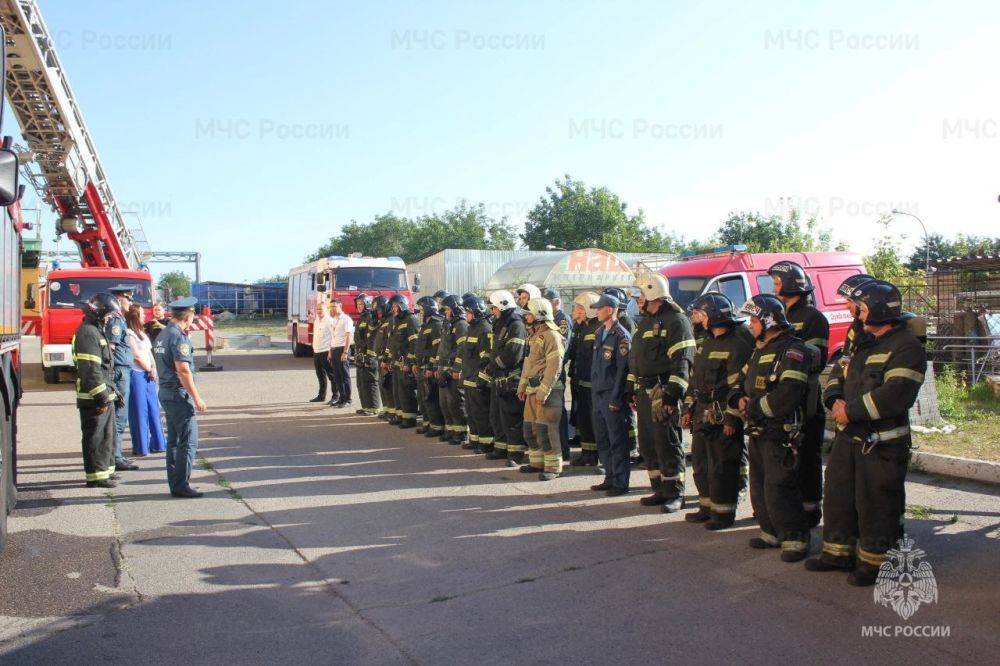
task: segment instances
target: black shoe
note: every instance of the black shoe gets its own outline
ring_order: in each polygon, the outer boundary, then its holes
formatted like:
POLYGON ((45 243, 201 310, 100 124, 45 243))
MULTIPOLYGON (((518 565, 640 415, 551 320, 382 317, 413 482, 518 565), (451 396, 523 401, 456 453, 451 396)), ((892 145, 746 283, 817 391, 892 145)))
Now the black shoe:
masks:
POLYGON ((674 513, 679 511, 684 508, 684 500, 681 498, 677 498, 672 500, 666 500, 660 509, 664 513, 674 513))
POLYGON ((429 430, 428 426, 424 425, 420 425, 422 426, 416 428, 415 433, 418 434, 426 434, 429 430))
POLYGON ((116 471, 135 471, 140 469, 140 467, 129 460, 125 459, 115 463, 115 467, 116 471))
POLYGON ((486 459, 491 460, 497 460, 506 459, 507 455, 506 451, 495 448, 486 455, 486 459))
POLYGON ((814 511, 807 511, 805 512, 807 523, 808 528, 811 529, 819 525, 821 521, 822 517, 822 510, 816 510, 814 511))
POLYGON ((630 489, 613 486, 605 491, 605 495, 609 497, 615 497, 623 495, 628 494, 630 489))
POLYGON ((525 463, 525 454, 522 452, 516 452, 514 453, 508 453, 507 460, 507 466, 512 468, 519 467, 525 463))
POLYGON ((439 430, 429 429, 423 434, 428 438, 437 438, 441 437, 442 433, 443 432, 439 430))
POLYGON ((327 397, 323 396, 319 396, 319 395, 308 401, 314 403, 325 402, 327 397))
POLYGON ((524 474, 533 473, 540 473, 544 472, 544 468, 536 467, 530 464, 525 464, 527 465, 523 465, 519 468, 519 472, 524 474))
POLYGON ((705 507, 699 507, 698 511, 692 511, 685 515, 685 521, 692 523, 703 523, 709 521, 711 517, 710 513, 703 508, 705 507))
POLYGON ((115 481, 108 479, 103 480, 91 481, 86 482, 86 487, 91 488, 104 488, 108 489, 117 487, 117 483, 115 481))
POLYGON ((703 525, 707 530, 716 531, 727 529, 733 526, 735 522, 734 518, 719 519, 721 518, 714 516, 703 525))
POLYGON ((361 408, 363 409, 357 409, 354 414, 361 415, 369 415, 369 414, 368 410, 361 408))
POLYGON ((414 428, 416 425, 415 421, 411 420, 400 420, 397 425, 401 429, 405 429, 414 428))
POLYGON ((443 432, 439 433, 439 441, 444 442, 451 442, 452 438, 450 434, 445 431, 446 432, 443 432))
POLYGON ((339 401, 339 399, 335 397, 327 401, 326 404, 328 406, 334 407, 338 405, 339 401))
POLYGON ((602 483, 590 486, 590 490, 597 492, 610 490, 614 486, 611 482, 605 479, 602 483))
POLYGON ((461 443, 461 448, 468 450, 473 450, 477 448, 478 444, 474 442, 467 440, 463 440, 461 443))
POLYGON ((667 500, 661 492, 657 491, 652 494, 640 499, 640 504, 644 506, 654 506, 661 505, 667 500))
POLYGON ((390 416, 387 412, 382 412, 377 415, 377 419, 378 418, 385 421, 389 421, 391 417, 390 416))
POLYGON ((188 486, 177 491, 171 491, 171 495, 174 497, 183 498, 198 498, 203 496, 203 493, 194 489, 188 486))
POLYGON ((805 569, 809 571, 816 572, 841 571, 852 571, 854 568, 853 564, 849 565, 839 565, 828 562, 819 557, 807 559, 804 563, 805 569))
POLYGON ((334 408, 340 409, 343 408, 348 407, 351 405, 351 401, 338 401, 331 406, 334 408))
POLYGON ((751 548, 756 549, 768 549, 777 548, 780 546, 777 544, 773 544, 759 537, 754 537, 749 540, 748 544, 751 548))
POLYGON ((858 587, 865 587, 873 585, 876 581, 878 573, 878 570, 870 570, 856 569, 848 575, 847 580, 848 584, 858 587))
POLYGON ((492 444, 480 444, 476 449, 476 453, 483 454, 490 454, 495 450, 495 446, 492 444))
POLYGON ((785 550, 781 553, 781 559, 783 562, 790 563, 796 562, 805 559, 807 555, 807 551, 785 550))
POLYGON ((542 471, 538 477, 540 481, 549 481, 554 480, 560 477, 561 475, 560 473, 552 472, 546 472, 542 471))
POLYGON ((109 476, 109 480, 116 481, 120 480, 120 476, 116 473, 114 473, 109 476))

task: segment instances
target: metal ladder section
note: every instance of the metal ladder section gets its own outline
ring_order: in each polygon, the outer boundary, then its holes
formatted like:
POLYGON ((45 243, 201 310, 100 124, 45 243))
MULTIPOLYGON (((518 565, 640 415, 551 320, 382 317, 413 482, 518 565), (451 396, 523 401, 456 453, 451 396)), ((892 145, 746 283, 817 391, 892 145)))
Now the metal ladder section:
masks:
POLYGON ((55 44, 44 22, 35 0, 0 0, 0 19, 7 34, 7 73, 5 88, 10 105, 19 123, 33 158, 33 164, 24 174, 61 216, 58 233, 66 233, 79 247, 82 265, 117 268, 137 268, 143 260, 143 250, 135 229, 127 226, 99 159, 94 143, 55 49, 55 44))

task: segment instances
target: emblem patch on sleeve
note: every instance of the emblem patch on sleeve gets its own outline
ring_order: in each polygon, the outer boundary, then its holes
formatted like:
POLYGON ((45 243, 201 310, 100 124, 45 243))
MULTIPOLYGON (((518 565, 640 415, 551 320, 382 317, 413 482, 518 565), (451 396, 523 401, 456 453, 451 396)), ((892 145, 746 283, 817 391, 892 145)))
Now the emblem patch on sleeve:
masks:
POLYGON ((112 326, 112 334, 117 337, 121 335, 122 330, 120 326, 116 324, 112 326))
POLYGON ((185 343, 181 343, 183 344, 178 345, 178 353, 184 356, 190 355, 191 351, 191 346, 185 343))
POLYGON ((627 340, 623 340, 619 343, 618 350, 620 356, 625 357, 629 356, 629 345, 627 340))
POLYGON ((613 355, 613 351, 611 350, 606 349, 603 353, 603 357, 605 361, 609 361, 612 359, 613 355))

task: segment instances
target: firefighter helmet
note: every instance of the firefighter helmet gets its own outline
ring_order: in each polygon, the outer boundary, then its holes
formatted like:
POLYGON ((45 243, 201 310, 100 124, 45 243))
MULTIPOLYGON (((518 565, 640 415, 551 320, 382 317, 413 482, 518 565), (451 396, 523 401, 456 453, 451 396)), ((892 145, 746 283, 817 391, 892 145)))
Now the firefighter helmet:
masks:
POLYGON ((770 267, 767 273, 773 278, 779 278, 781 285, 779 295, 788 296, 803 295, 813 292, 813 286, 803 267, 793 261, 780 261, 770 267))
POLYGON ((450 294, 444 289, 440 289, 434 293, 433 298, 436 301, 441 301, 450 294))
POLYGON ((356 309, 363 311, 369 309, 372 304, 372 298, 369 294, 361 293, 355 299, 356 306, 358 302, 363 303, 361 307, 356 309))
POLYGON ((373 310, 382 317, 387 316, 390 312, 390 308, 387 297, 383 295, 378 295, 373 302, 373 310))
POLYGON ((517 287, 516 291, 519 295, 522 292, 526 293, 529 297, 529 301, 532 299, 541 298, 541 293, 540 289, 536 286, 530 283, 526 283, 517 287))
POLYGON ((776 328, 784 329, 790 326, 787 320, 783 302, 773 294, 758 294, 745 302, 740 311, 741 313, 760 320, 764 332, 776 328))
POLYGON ((636 278, 635 286, 639 288, 643 297, 648 301, 652 301, 660 299, 668 300, 672 300, 667 279, 663 275, 656 273, 647 273, 636 278))
POLYGON ((429 316, 437 313, 438 307, 436 300, 430 296, 423 296, 417 300, 417 306, 421 308, 424 316, 429 316))
POLYGON ((896 322, 902 318, 902 297, 898 289, 892 284, 883 280, 873 279, 858 286, 851 292, 851 300, 866 307, 867 313, 863 320, 865 324, 877 326, 896 322))
POLYGON ((628 294, 623 288, 617 287, 607 287, 601 293, 613 296, 620 302, 619 309, 625 309, 630 299, 628 294))
POLYGON ((110 314, 116 314, 121 315, 122 311, 119 302, 115 297, 108 293, 101 292, 94 295, 84 304, 87 312, 100 321, 106 316, 110 314))
POLYGON ((464 315, 464 309, 457 295, 450 294, 442 300, 441 307, 443 309, 450 309, 453 317, 460 317, 464 315))
POLYGON ((547 300, 540 297, 530 299, 527 305, 527 310, 534 318, 536 322, 547 322, 553 320, 553 312, 551 303, 547 300))
POLYGON ((463 297, 462 305, 466 311, 472 312, 474 316, 480 316, 486 313, 486 306, 484 301, 479 296, 470 293, 463 297))
POLYGON ((499 290, 489 293, 489 301, 490 305, 502 311, 503 311, 516 307, 516 299, 510 291, 506 290, 499 290))
POLYGON ((574 302, 574 306, 578 306, 584 309, 587 318, 590 319, 597 316, 595 305, 600 297, 597 293, 590 291, 582 293, 575 297, 574 302))
POLYGON ((409 303, 405 296, 397 293, 392 295, 389 299, 389 308, 390 312, 393 305, 397 306, 400 314, 408 313, 410 309, 409 303))
POLYGON ((865 274, 856 274, 848 277, 841 283, 837 290, 837 294, 845 298, 849 298, 854 289, 863 284, 871 280, 875 279, 873 276, 865 274))
POLYGON ((708 328, 730 326, 740 323, 741 319, 736 316, 735 307, 729 298, 719 292, 708 292, 694 299, 690 305, 688 310, 700 310, 705 314, 708 328))

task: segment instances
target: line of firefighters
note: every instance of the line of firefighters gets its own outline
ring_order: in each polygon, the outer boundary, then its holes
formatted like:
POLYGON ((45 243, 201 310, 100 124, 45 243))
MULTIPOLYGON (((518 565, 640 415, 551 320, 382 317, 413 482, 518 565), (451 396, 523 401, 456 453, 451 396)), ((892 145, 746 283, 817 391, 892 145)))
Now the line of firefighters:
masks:
POLYGON ((808 554, 811 529, 826 515, 821 553, 805 562, 810 571, 847 570, 849 584, 872 585, 887 553, 902 535, 905 478, 910 448, 909 412, 923 381, 927 358, 911 314, 902 311, 900 294, 894 285, 862 274, 850 277, 839 287, 854 317, 843 354, 821 393, 820 374, 827 362, 829 327, 826 317, 810 304, 812 284, 800 265, 785 260, 770 268, 775 293, 754 296, 738 310, 726 296, 712 292, 694 299, 687 314, 672 300, 667 280, 659 274, 640 275, 633 287, 641 315, 637 323, 626 314, 630 296, 619 287, 577 295, 569 322, 556 291, 525 284, 516 290, 458 296, 442 292, 418 299, 415 313, 404 296, 359 297, 355 352, 361 413, 375 415, 402 429, 418 427, 418 432, 477 452, 546 481, 559 477, 570 454, 567 422, 574 424, 581 452, 568 463, 604 474, 604 480, 590 489, 612 496, 628 493, 635 445, 647 469, 652 493, 639 501, 669 513, 683 509, 686 465, 681 428, 691 431, 691 462, 699 506, 684 518, 714 531, 733 526, 740 493, 748 487, 760 534, 749 541, 752 549, 780 548, 782 562, 800 561, 808 554), (824 498, 821 451, 826 407, 836 421, 836 435, 828 462, 824 498), (567 379, 572 399, 569 413, 563 404, 567 379))

